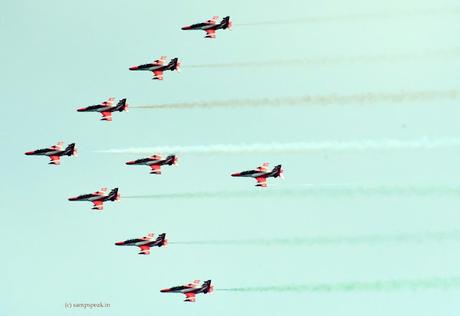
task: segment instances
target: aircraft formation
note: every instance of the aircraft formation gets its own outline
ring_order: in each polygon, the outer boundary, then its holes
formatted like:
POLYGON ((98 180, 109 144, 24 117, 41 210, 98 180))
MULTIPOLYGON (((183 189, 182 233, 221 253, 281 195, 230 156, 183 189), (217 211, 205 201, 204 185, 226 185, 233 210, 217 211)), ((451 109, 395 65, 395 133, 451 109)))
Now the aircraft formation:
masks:
MULTIPOLYGON (((76 112, 99 112, 102 116, 100 121, 112 121, 112 114, 116 112, 128 112, 127 98, 122 98, 115 105, 115 98, 111 97, 99 103, 78 108, 76 112)), ((168 61, 166 56, 162 56, 152 62, 130 67, 129 71, 149 71, 153 73, 153 80, 164 80, 164 71, 180 71, 180 62, 178 58, 174 58, 168 61)), ((92 202, 92 210, 100 211, 104 210, 104 202, 120 201, 121 196, 118 188, 114 188, 107 193, 108 188, 102 188, 96 192, 83 194, 68 198, 70 202, 81 201, 92 202)), ((133 246, 139 248, 139 255, 150 255, 152 247, 168 247, 168 241, 165 233, 160 234, 156 239, 154 233, 150 233, 142 237, 116 242, 115 246, 133 246)), ((201 284, 200 280, 196 280, 188 284, 161 289, 160 293, 180 293, 185 295, 185 302, 196 302, 196 294, 204 294, 213 293, 214 287, 209 279, 201 284)), ((231 174, 232 177, 250 177, 255 178, 257 187, 268 187, 267 179, 271 177, 275 178, 283 177, 283 170, 281 165, 277 165, 270 171, 268 162, 252 170, 242 171, 231 174)), ((77 150, 74 142, 64 148, 62 140, 55 145, 49 147, 26 152, 25 155, 49 156, 51 165, 60 165, 62 156, 77 156, 77 150)), ((139 165, 151 167, 150 174, 162 175, 161 167, 177 165, 178 158, 174 153, 165 157, 159 154, 153 154, 149 157, 136 159, 126 162, 126 165, 139 165)), ((225 30, 233 27, 229 16, 224 17, 219 23, 217 15, 206 21, 182 27, 181 30, 201 30, 206 33, 205 38, 216 38, 217 30, 225 30)))

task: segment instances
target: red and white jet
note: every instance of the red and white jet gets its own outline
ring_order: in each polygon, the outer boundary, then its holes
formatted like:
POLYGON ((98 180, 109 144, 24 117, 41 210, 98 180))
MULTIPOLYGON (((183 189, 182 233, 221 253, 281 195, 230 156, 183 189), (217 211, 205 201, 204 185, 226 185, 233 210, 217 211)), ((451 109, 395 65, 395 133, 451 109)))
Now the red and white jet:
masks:
POLYGON ((64 143, 62 141, 48 148, 39 149, 32 151, 26 152, 25 155, 42 155, 47 156, 51 159, 50 160, 49 164, 58 165, 60 165, 60 157, 63 156, 76 156, 77 154, 77 150, 75 147, 75 143, 72 143, 67 146, 64 150, 62 149, 64 143))
POLYGON ((165 233, 159 234, 158 238, 154 239, 154 233, 149 233, 148 235, 140 238, 131 239, 124 241, 116 242, 115 245, 120 246, 136 246, 140 248, 139 255, 150 255, 150 247, 167 247, 168 243, 168 239, 165 239, 166 235, 165 233))
POLYGON ((93 193, 85 194, 74 197, 69 198, 68 200, 71 201, 89 201, 93 203, 93 208, 91 209, 98 210, 103 210, 103 203, 107 201, 119 201, 120 199, 120 193, 118 193, 118 188, 116 188, 112 189, 106 196, 107 188, 101 188, 100 190, 93 193))
POLYGON ((128 69, 134 71, 151 71, 154 75, 152 79, 159 80, 163 80, 163 72, 168 70, 180 72, 180 63, 177 58, 170 59, 170 63, 166 64, 166 56, 161 56, 160 58, 151 63, 139 65, 140 66, 133 66, 128 69))
POLYGON ((218 16, 214 16, 209 20, 205 22, 194 24, 187 26, 182 27, 181 29, 184 30, 202 30, 206 32, 205 38, 215 38, 216 36, 216 31, 219 29, 231 29, 232 25, 232 21, 231 21, 229 16, 224 17, 220 23, 216 23, 219 17, 218 16))
POLYGON ((146 158, 144 158, 126 162, 127 165, 145 165, 150 166, 151 170, 150 174, 155 174, 160 175, 161 173, 161 166, 164 165, 177 165, 178 156, 172 155, 167 156, 164 160, 161 155, 156 154, 146 158))
POLYGON ((205 294, 213 292, 214 288, 211 284, 211 280, 205 281, 200 287, 200 280, 196 280, 191 283, 185 285, 172 287, 170 288, 163 289, 159 292, 166 293, 180 293, 185 294, 186 297, 184 301, 187 302, 196 302, 196 294, 202 293, 205 294))
POLYGON ((256 178, 257 182, 256 186, 267 187, 267 178, 272 177, 276 178, 279 177, 283 178, 284 171, 281 165, 275 166, 270 172, 269 167, 269 163, 264 163, 258 167, 254 170, 250 170, 231 174, 231 176, 236 177, 249 177, 256 178))
POLYGON ((104 121, 112 121, 112 112, 117 112, 128 111, 128 105, 126 101, 126 98, 119 100, 117 104, 113 106, 115 99, 112 97, 107 100, 100 103, 100 104, 88 106, 89 107, 83 107, 76 110, 79 112, 98 112, 102 114, 102 116, 101 120, 104 121))

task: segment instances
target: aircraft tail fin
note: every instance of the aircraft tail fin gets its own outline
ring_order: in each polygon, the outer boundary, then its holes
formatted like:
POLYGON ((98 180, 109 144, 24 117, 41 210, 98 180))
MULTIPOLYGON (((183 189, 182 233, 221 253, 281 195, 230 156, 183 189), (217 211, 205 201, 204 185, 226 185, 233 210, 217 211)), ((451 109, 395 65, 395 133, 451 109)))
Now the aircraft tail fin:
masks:
POLYGON ((75 143, 70 143, 72 144, 69 144, 66 148, 64 152, 65 155, 70 156, 77 156, 77 150, 75 146, 75 143))
POLYGON ((126 102, 127 100, 128 99, 124 98, 120 100, 119 100, 116 106, 116 110, 120 112, 125 111, 127 112, 128 110, 128 103, 126 102))
POLYGON ((221 22, 221 25, 222 29, 228 29, 226 28, 231 29, 232 27, 232 21, 230 20, 230 16, 226 16, 226 18, 225 16, 221 22))
POLYGON ((204 282, 202 286, 203 292, 204 294, 211 293, 213 292, 214 288, 211 284, 211 280, 208 280, 204 282))
POLYGON ((167 155, 166 161, 168 165, 177 165, 178 157, 175 155, 169 155, 168 157, 167 155))
POLYGON ((157 242, 159 247, 167 247, 168 243, 168 240, 166 238, 166 233, 163 233, 161 234, 157 237, 156 242, 157 242))
POLYGON ((277 178, 278 177, 284 178, 284 170, 282 169, 282 165, 278 165, 274 167, 272 171, 273 177, 277 178))
POLYGON ((177 59, 179 58, 173 58, 168 65, 168 70, 180 72, 180 66, 181 64, 179 60, 177 59))
POLYGON ((108 195, 108 199, 111 201, 119 201, 121 197, 119 191, 118 193, 118 188, 115 188, 111 190, 108 195))

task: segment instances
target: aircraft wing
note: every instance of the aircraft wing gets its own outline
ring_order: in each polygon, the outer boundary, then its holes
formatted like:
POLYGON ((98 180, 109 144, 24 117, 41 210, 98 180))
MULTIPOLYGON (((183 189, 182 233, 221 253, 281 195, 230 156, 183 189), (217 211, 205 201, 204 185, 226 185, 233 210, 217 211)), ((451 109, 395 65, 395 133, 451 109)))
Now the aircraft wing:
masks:
POLYGON ((256 180, 257 181, 259 186, 266 187, 267 185, 267 179, 264 177, 257 177, 256 180))
POLYGON ((209 38, 215 38, 216 36, 216 30, 212 29, 208 29, 204 31, 206 31, 206 37, 209 38))
POLYGON ((111 97, 105 101, 104 101, 100 104, 106 106, 110 106, 114 103, 115 99, 116 98, 111 97))
POLYGON ((160 173, 161 175, 161 165, 157 164, 153 164, 149 166, 151 167, 151 173, 159 175, 160 173))
POLYGON ((153 240, 154 236, 154 233, 148 233, 147 236, 142 237, 145 239, 152 240, 153 240))
POLYGON ((150 253, 150 246, 144 245, 143 245, 139 247, 140 249, 139 255, 140 254, 149 255, 150 253))
POLYGON ((161 57, 153 62, 154 64, 159 65, 164 65, 166 62, 167 57, 165 56, 161 56, 161 57))
POLYGON ((59 142, 55 145, 54 145, 50 148, 58 150, 62 150, 62 148, 64 143, 65 142, 61 141, 59 142))
POLYGON ((59 165, 60 165, 60 156, 55 155, 51 155, 53 156, 50 156, 50 164, 59 165))
POLYGON ((269 163, 263 163, 261 166, 257 167, 257 170, 262 171, 267 171, 269 168, 269 163))
POLYGON ((153 71, 154 75, 154 79, 163 80, 163 71, 161 70, 155 70, 153 71))
POLYGON ((219 16, 214 16, 206 22, 210 23, 208 24, 216 24, 216 23, 219 18, 219 16))
POLYGON ((190 288, 195 288, 199 286, 200 282, 200 280, 194 280, 194 281, 184 286, 186 286, 190 288))
POLYGON ((163 156, 159 154, 155 154, 150 157, 155 160, 159 160, 163 159, 163 156))
POLYGON ((195 302, 196 300, 196 294, 194 293, 185 293, 186 297, 185 301, 190 302, 195 302))
POLYGON ((94 192, 93 194, 97 195, 102 196, 107 192, 107 188, 105 187, 102 188, 98 191, 94 192))
POLYGON ((102 116, 102 120, 111 121, 112 121, 112 112, 106 111, 102 112, 101 111, 102 116))
POLYGON ((103 210, 103 201, 97 200, 96 201, 92 201, 94 206, 93 209, 102 210, 103 210))

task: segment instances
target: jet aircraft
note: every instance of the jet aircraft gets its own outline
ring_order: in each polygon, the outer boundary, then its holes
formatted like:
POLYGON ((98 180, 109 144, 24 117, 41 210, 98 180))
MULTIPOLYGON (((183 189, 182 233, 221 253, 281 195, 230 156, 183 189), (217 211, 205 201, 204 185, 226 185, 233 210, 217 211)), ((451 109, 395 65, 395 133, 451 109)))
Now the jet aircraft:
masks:
POLYGON ((154 237, 154 233, 150 233, 146 236, 142 237, 128 240, 124 241, 116 242, 115 245, 120 246, 136 246, 140 248, 140 252, 137 254, 144 255, 150 255, 150 247, 167 247, 168 243, 168 239, 165 239, 166 235, 165 233, 160 234, 155 240, 154 237))
POLYGON ((145 165, 150 166, 151 170, 150 174, 155 174, 160 175, 161 173, 161 166, 164 165, 177 165, 177 160, 178 160, 177 156, 173 155, 170 155, 165 158, 164 158, 160 155, 156 154, 149 157, 135 160, 126 162, 127 165, 145 165))
POLYGON ((216 31, 220 29, 231 29, 232 25, 232 21, 231 21, 229 16, 224 17, 221 22, 217 23, 217 21, 219 17, 215 16, 210 19, 204 22, 182 27, 181 29, 184 30, 202 30, 206 32, 205 38, 215 38, 216 36, 216 31))
POLYGON ((160 58, 151 63, 144 64, 137 66, 133 66, 128 69, 134 71, 151 71, 154 75, 152 79, 159 80, 163 80, 163 72, 168 70, 180 72, 180 63, 177 58, 171 59, 169 63, 166 64, 166 56, 161 56, 160 58))
POLYGON ((191 283, 185 285, 172 287, 170 288, 163 289, 159 292, 166 293, 183 293, 186 297, 184 301, 187 302, 196 302, 196 294, 203 293, 203 294, 212 293, 214 288, 211 284, 211 280, 205 281, 200 287, 200 280, 196 280, 191 283))
POLYGON ((101 120, 104 121, 112 121, 112 113, 117 111, 120 112, 124 111, 128 111, 128 105, 126 101, 126 97, 118 101, 118 102, 114 107, 113 104, 115 99, 113 97, 111 98, 110 98, 106 101, 104 101, 99 104, 83 107, 76 110, 79 112, 98 112, 102 114, 102 116, 101 120))
POLYGON ((101 211, 102 209, 103 211, 103 203, 107 201, 119 201, 120 199, 120 193, 118 192, 118 188, 115 188, 111 190, 108 194, 106 194, 107 190, 107 188, 101 188, 100 190, 93 193, 85 194, 74 197, 69 198, 68 200, 71 201, 89 201, 93 203, 93 207, 92 209, 101 211))
POLYGON ((48 148, 39 149, 32 151, 26 152, 25 155, 38 155, 47 156, 51 159, 50 160, 49 164, 58 165, 60 165, 60 157, 63 156, 76 156, 77 154, 77 150, 75 147, 75 143, 72 143, 68 145, 65 149, 62 149, 64 144, 62 141, 48 148))
POLYGON ((270 172, 269 167, 269 163, 263 163, 262 165, 253 170, 244 171, 231 174, 231 176, 236 177, 250 177, 255 178, 257 182, 256 186, 267 187, 267 178, 272 177, 276 178, 279 177, 283 178, 284 171, 281 165, 275 166, 270 172))

